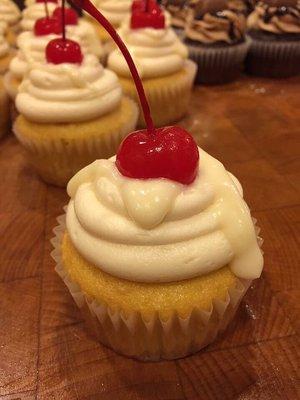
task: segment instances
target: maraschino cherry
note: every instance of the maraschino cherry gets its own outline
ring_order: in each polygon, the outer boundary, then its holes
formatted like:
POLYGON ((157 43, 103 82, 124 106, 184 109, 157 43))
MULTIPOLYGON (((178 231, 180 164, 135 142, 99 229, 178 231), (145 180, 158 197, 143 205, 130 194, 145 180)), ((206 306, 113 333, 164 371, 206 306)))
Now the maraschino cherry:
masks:
POLYGON ((156 29, 165 29, 165 18, 163 13, 159 6, 155 0, 135 0, 132 5, 131 26, 132 29, 137 29, 150 27, 156 29))
POLYGON ((46 58, 47 62, 55 64, 69 63, 76 64, 80 64, 83 60, 83 56, 80 45, 75 41, 66 38, 66 32, 65 27, 66 23, 65 12, 65 0, 62 0, 61 15, 62 34, 62 38, 52 39, 48 44, 46 48, 46 58))
POLYGON ((166 178, 184 184, 191 184, 197 176, 199 160, 199 152, 196 144, 191 135, 182 128, 174 126, 155 129, 153 123, 142 83, 132 58, 124 43, 110 23, 106 19, 93 5, 89 0, 73 0, 77 7, 82 8, 98 21, 110 35, 117 45, 125 58, 132 75, 138 93, 146 124, 147 129, 134 132, 127 136, 121 144, 117 153, 116 161, 116 165, 121 174, 130 178, 139 179, 145 179, 166 178))
POLYGON ((62 31, 62 25, 56 18, 50 17, 39 18, 35 23, 34 28, 34 33, 36 36, 40 36, 52 34, 60 34, 62 31))
POLYGON ((50 41, 46 48, 46 56, 47 62, 55 64, 68 63, 81 64, 83 60, 83 55, 79 44, 73 40, 61 38, 57 38, 50 41))
MULTIPOLYGON (((67 8, 64 10, 65 24, 68 25, 77 25, 78 23, 78 16, 76 12, 76 11, 71 8, 67 8)), ((52 16, 60 21, 62 21, 63 15, 63 8, 61 7, 57 7, 53 12, 52 16)))

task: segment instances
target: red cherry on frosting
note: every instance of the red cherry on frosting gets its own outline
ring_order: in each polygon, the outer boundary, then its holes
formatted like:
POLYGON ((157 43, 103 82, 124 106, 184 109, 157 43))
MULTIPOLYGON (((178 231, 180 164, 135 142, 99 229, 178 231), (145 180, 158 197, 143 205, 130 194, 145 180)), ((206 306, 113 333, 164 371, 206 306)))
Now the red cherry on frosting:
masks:
POLYGON ((146 130, 137 131, 129 135, 124 139, 119 148, 116 159, 116 165, 121 174, 130 178, 140 179, 161 178, 169 179, 184 184, 189 184, 193 182, 198 172, 199 154, 198 148, 192 136, 181 127, 174 126, 170 126, 156 129, 155 134, 151 134, 146 130))
POLYGON ((54 39, 49 42, 46 48, 46 58, 49 63, 58 64, 64 63, 81 64, 83 57, 80 46, 77 42, 69 39, 57 38, 59 39, 54 39))
POLYGON ((62 32, 62 28, 60 23, 59 22, 56 18, 48 17, 38 19, 35 23, 34 28, 34 32, 35 36, 40 36, 52 34, 59 34, 62 32))
MULTIPOLYGON (((77 25, 78 23, 78 16, 76 12, 76 11, 71 8, 65 8, 65 24, 68 25, 77 25)), ((52 16, 56 18, 60 21, 62 21, 62 15, 63 11, 62 7, 57 7, 53 12, 52 16)))
POLYGON ((156 1, 154 0, 142 1, 144 0, 135 0, 132 6, 131 25, 131 29, 137 29, 149 27, 156 29, 161 29, 165 28, 165 18, 163 13, 156 1))

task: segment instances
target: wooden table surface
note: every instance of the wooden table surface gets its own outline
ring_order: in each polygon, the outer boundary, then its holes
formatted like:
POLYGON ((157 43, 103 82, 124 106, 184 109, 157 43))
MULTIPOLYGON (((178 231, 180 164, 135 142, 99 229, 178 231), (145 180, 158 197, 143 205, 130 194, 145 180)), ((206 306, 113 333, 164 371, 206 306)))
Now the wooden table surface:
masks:
POLYGON ((300 317, 300 267, 299 237, 300 211, 300 78, 278 81, 243 78, 237 82, 226 86, 200 87, 194 93, 190 115, 183 123, 196 137, 201 146, 224 163, 240 180, 244 187, 246 199, 261 227, 264 240, 265 268, 262 276, 248 292, 235 319, 225 333, 213 344, 194 356, 172 362, 142 363, 119 356, 92 339, 87 332, 83 321, 66 288, 54 271, 54 263, 50 256, 51 249, 50 240, 57 217, 68 200, 64 190, 48 186, 41 182, 27 163, 21 149, 12 135, 0 141, 0 380, 0 400, 59 399, 91 399, 133 400, 140 399, 197 400, 216 399, 265 400, 300 399, 300 347, 299 343, 300 317))

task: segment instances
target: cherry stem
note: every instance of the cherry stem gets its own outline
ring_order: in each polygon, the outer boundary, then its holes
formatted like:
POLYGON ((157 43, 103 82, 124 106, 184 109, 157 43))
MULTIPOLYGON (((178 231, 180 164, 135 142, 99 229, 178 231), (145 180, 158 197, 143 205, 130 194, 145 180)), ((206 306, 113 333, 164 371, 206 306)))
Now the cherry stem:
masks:
POLYGON ((62 37, 64 41, 66 39, 65 22, 65 0, 62 0, 62 37))
POLYGON ((46 17, 49 18, 49 15, 48 2, 49 1, 45 0, 44 5, 45 3, 45 7, 46 17))
POLYGON ((122 53, 127 63, 134 81, 139 98, 148 132, 150 134, 155 134, 155 130, 153 122, 150 111, 149 104, 146 97, 142 82, 136 67, 132 58, 126 46, 116 31, 110 23, 92 3, 88 0, 73 0, 79 7, 83 9, 95 18, 104 28, 109 34, 115 42, 122 53))

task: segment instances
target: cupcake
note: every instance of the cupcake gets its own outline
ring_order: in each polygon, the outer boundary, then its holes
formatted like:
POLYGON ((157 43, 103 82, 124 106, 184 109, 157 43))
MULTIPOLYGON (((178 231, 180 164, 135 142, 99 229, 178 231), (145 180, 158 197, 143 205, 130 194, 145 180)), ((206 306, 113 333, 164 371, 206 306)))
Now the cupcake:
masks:
MULTIPOLYGON (((36 21, 46 16, 45 4, 42 0, 42 2, 37 2, 33 3, 27 7, 22 11, 22 18, 20 24, 22 30, 25 31, 29 31, 33 30, 36 21)), ((49 0, 47 3, 49 14, 52 14, 55 9, 57 6, 57 0, 49 0)))
POLYGON ((8 131, 9 123, 9 102, 7 94, 4 86, 3 79, 3 75, 8 67, 11 56, 11 51, 9 46, 2 32, 0 30, 0 138, 8 131))
POLYGON ((21 13, 19 9, 15 3, 11 0, 1 0, 0 5, 0 23, 5 23, 7 26, 7 33, 6 31, 8 41, 10 45, 14 46, 16 42, 16 35, 19 31, 20 27, 19 26, 19 22, 21 15, 21 13))
MULTIPOLYGON (((194 62, 187 60, 188 52, 186 46, 183 45, 175 33, 170 27, 165 27, 163 19, 158 29, 155 20, 153 26, 147 25, 143 27, 140 23, 139 16, 133 12, 131 19, 127 19, 121 27, 118 32, 125 43, 134 60, 143 83, 144 87, 150 106, 154 122, 156 126, 162 126, 177 121, 187 113, 194 79, 196 72, 196 66, 194 62)), ((120 80, 124 93, 133 99, 137 101, 137 94, 126 62, 123 56, 119 50, 115 50, 108 56, 108 67, 116 73, 120 80)), ((145 122, 141 113, 138 124, 141 127, 145 126, 145 122)))
POLYGON ((248 73, 255 75, 276 78, 282 78, 300 74, 300 2, 296 0, 264 0, 257 3, 253 12, 249 15, 247 23, 248 29, 248 34, 251 39, 251 46, 247 57, 246 68, 248 73))
POLYGON ((112 72, 103 68, 95 55, 88 54, 83 55, 78 44, 71 40, 55 39, 48 43, 46 50, 46 62, 34 64, 27 74, 20 87, 16 99, 16 106, 19 113, 14 125, 14 131, 17 137, 26 150, 31 161, 38 173, 46 182, 61 186, 65 186, 71 176, 83 167, 99 157, 108 157, 114 154, 118 145, 124 136, 134 128, 136 124, 138 111, 133 101, 122 95, 122 90, 116 75, 112 72))
MULTIPOLYGON (((62 29, 60 20, 45 17, 36 21, 35 27, 33 31, 28 31, 24 32, 19 35, 17 44, 19 49, 17 53, 10 63, 9 70, 5 78, 5 85, 11 99, 14 100, 17 94, 19 85, 20 85, 26 73, 33 63, 41 62, 45 62, 45 49, 50 40, 58 38, 62 29), (49 28, 50 24, 55 24, 54 28, 49 28), (50 31, 57 31, 53 33, 46 34, 50 31)), ((80 19, 78 22, 77 14, 72 10, 75 16, 74 23, 69 24, 70 20, 66 17, 66 32, 68 37, 80 43, 83 52, 94 54, 98 57, 102 57, 102 46, 95 34, 93 26, 86 21, 80 19)), ((65 17, 71 16, 69 8, 65 17)))
MULTIPOLYGON (((130 134, 122 142, 115 157, 96 161, 77 173, 68 184, 67 190, 71 199, 67 207, 66 216, 61 217, 52 242, 55 249, 52 255, 57 264, 56 269, 66 284, 90 326, 101 342, 122 354, 144 360, 176 359, 199 350, 212 341, 221 330, 225 328, 234 314, 240 301, 252 280, 260 276, 264 264, 250 212, 244 200, 241 185, 217 160, 198 148, 192 136, 182 128, 174 126, 155 128, 141 79, 130 54, 121 39, 101 14, 94 11, 87 0, 84 5, 110 33, 127 62, 139 96, 147 128, 130 134)), ((141 20, 153 20, 152 16, 144 15, 133 24, 141 24, 141 20)))
POLYGON ((185 28, 185 43, 188 45, 190 58, 196 62, 198 66, 196 82, 200 83, 215 84, 228 82, 234 80, 239 74, 243 67, 244 60, 248 51, 249 43, 245 40, 246 20, 244 13, 233 7, 230 1, 226 0, 210 1, 212 0, 201 0, 190 15, 185 28))
MULTIPOLYGON (((131 7, 134 0, 95 0, 94 3, 95 7, 105 16, 114 27, 118 28, 124 20, 124 19, 130 15, 131 7)), ((94 19, 87 15, 88 20, 93 22, 94 25, 100 39, 104 43, 111 42, 110 36, 102 26, 97 23, 94 19)))
MULTIPOLYGON (((126 177, 126 155, 120 153, 128 151, 127 138, 121 147, 116 158, 95 161, 72 178, 67 188, 71 200, 56 232, 54 258, 57 263, 57 271, 64 280, 88 323, 92 332, 105 345, 124 355, 144 360, 173 359, 186 356, 199 350, 214 340, 217 334, 228 325, 252 280, 260 276, 263 263, 262 255, 257 240, 256 231, 239 182, 224 167, 220 162, 195 146, 202 162, 196 168, 196 174, 190 183, 174 181, 175 176, 195 164, 194 150, 187 143, 194 140, 186 134, 180 146, 175 145, 174 157, 170 156, 175 139, 167 143, 171 135, 170 128, 162 128, 163 141, 159 136, 160 149, 164 154, 156 159, 171 164, 166 177, 146 179, 149 173, 146 156, 137 166, 143 171, 142 178, 126 177)), ((141 143, 127 155, 127 165, 134 156, 134 152, 145 154, 141 143)), ((140 131, 132 135, 143 137, 140 143, 147 141, 145 131, 140 131)), ((155 177, 160 172, 157 166, 155 177)), ((181 129, 176 127, 177 134, 181 129)))

